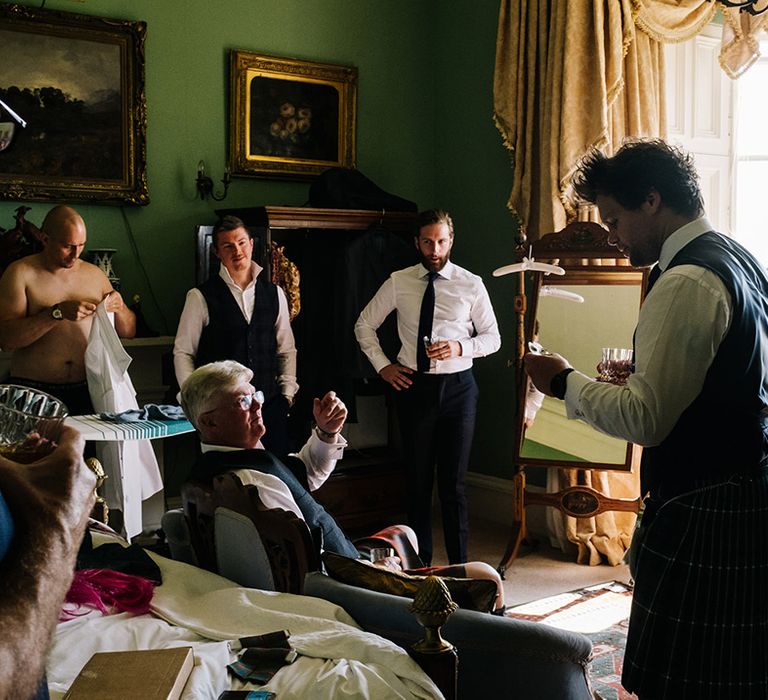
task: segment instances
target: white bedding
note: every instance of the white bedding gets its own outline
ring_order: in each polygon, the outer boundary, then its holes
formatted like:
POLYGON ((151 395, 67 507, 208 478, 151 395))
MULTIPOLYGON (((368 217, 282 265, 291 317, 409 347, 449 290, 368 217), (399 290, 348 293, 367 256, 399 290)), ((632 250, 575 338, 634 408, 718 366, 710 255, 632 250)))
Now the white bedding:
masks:
POLYGON ((294 663, 281 669, 264 688, 275 691, 279 700, 304 699, 368 698, 373 699, 442 698, 439 690, 407 653, 389 641, 361 630, 343 608, 316 598, 241 588, 226 579, 194 567, 153 555, 162 572, 163 585, 155 589, 151 614, 133 617, 125 614, 105 616, 94 613, 58 625, 47 667, 48 680, 52 698, 61 697, 82 667, 94 652, 192 645, 195 655, 195 666, 183 696, 184 700, 215 700, 223 690, 249 687, 227 673, 225 665, 236 658, 229 652, 226 640, 283 629, 289 629, 291 645, 301 654, 294 663))

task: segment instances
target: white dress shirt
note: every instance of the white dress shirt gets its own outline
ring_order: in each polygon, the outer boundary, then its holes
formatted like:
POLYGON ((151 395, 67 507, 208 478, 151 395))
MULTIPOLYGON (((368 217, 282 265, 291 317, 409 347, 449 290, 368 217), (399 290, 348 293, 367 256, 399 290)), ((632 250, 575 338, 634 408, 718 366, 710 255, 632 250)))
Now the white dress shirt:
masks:
MULTIPOLYGON (((314 429, 304 446, 294 456, 299 458, 305 465, 310 493, 318 489, 334 471, 337 461, 343 457, 344 449, 348 443, 340 433, 335 443, 327 443, 320 439, 314 429)), ((296 512, 298 509, 288 487, 279 478, 260 472, 256 469, 243 469, 238 471, 249 472, 248 481, 241 479, 244 483, 254 484, 258 487, 261 500, 267 508, 282 508, 296 512)), ((229 452, 242 450, 242 448, 201 443, 201 451, 205 453, 211 451, 229 452)))
POLYGON ((730 326, 732 311, 730 295, 719 277, 709 269, 693 265, 678 265, 666 271, 673 257, 686 245, 700 235, 713 230, 706 218, 702 217, 682 227, 669 236, 662 246, 659 263, 662 273, 644 301, 640 311, 635 340, 635 370, 624 387, 600 382, 575 371, 568 375, 565 400, 568 417, 581 419, 603 432, 643 446, 657 446, 668 436, 683 412, 701 392, 707 372, 730 326))
MULTIPOLYGON (((122 510, 124 519, 124 527, 128 536, 134 537, 143 531, 142 502, 164 487, 155 453, 149 440, 120 440, 116 441, 96 441, 97 456, 109 477, 103 487, 103 493, 109 507, 122 510)), ((95 312, 84 357, 88 388, 95 412, 118 412, 138 407, 135 390, 128 372, 131 359, 121 342, 106 309, 106 300, 102 300, 95 312)))
MULTIPOLYGON (((193 288, 187 294, 185 304, 179 322, 174 345, 174 365, 177 381, 180 388, 195 368, 195 361, 203 328, 209 324, 208 305, 199 289, 193 288)), ((279 304, 275 328, 277 348, 278 385, 282 394, 291 401, 299 388, 296 379, 296 351, 285 292, 278 286, 277 291, 279 304)), ((255 303, 256 278, 263 268, 252 261, 252 279, 245 289, 240 288, 232 279, 225 266, 220 264, 219 276, 223 279, 246 319, 250 323, 255 303)))
MULTIPOLYGON (((449 261, 439 273, 434 285, 435 303, 432 332, 432 340, 457 340, 462 346, 462 355, 445 360, 431 360, 429 374, 453 374, 471 368, 474 358, 492 354, 500 348, 501 341, 497 323, 489 297, 481 278, 449 261)), ((393 310, 397 310, 397 324, 401 346, 397 359, 399 364, 417 370, 417 339, 421 304, 428 278, 428 272, 421 263, 411 267, 392 273, 361 313, 355 325, 355 334, 360 346, 377 372, 392 362, 382 350, 376 331, 393 310)))

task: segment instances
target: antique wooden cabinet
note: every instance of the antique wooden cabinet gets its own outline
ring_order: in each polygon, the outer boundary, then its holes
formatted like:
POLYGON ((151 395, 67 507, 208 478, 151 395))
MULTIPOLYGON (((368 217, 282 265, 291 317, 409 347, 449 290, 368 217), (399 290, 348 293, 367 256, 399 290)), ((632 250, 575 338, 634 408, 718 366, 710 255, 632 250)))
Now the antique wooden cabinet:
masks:
MULTIPOLYGON (((412 229, 415 213, 269 206, 217 211, 238 216, 251 228, 256 242, 254 257, 271 273, 274 246, 299 269, 300 311, 292 323, 298 352, 298 380, 301 387, 291 415, 290 427, 293 446, 302 445, 311 426, 311 400, 331 389, 337 392, 351 410, 345 435, 351 443, 333 475, 315 496, 350 534, 369 534, 372 529, 403 521, 405 483, 395 417, 387 396, 387 388, 358 349, 352 329, 358 314, 390 272, 417 262, 412 229)), ((211 226, 198 227, 198 284, 218 265, 210 250, 211 226)), ((391 337, 395 325, 392 318, 388 332, 391 337)))

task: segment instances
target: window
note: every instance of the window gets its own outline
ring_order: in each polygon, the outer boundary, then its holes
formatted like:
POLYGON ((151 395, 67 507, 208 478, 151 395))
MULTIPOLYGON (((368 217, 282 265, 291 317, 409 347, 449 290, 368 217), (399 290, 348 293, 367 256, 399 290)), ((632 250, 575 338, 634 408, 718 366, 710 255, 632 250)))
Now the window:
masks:
POLYGON ((766 125, 768 101, 765 96, 768 85, 768 40, 760 43, 762 57, 736 81, 734 119, 735 133, 734 148, 735 152, 734 223, 734 237, 750 249, 764 265, 768 267, 768 218, 766 214, 766 205, 768 177, 768 129, 766 125))

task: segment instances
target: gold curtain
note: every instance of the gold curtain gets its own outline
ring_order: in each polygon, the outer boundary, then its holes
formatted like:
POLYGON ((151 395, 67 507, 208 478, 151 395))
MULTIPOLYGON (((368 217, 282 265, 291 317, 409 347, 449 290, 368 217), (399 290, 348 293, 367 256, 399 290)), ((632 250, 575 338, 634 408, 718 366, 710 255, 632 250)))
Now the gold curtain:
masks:
MULTIPOLYGON (((663 42, 685 41, 700 31, 713 17, 717 4, 707 0, 500 0, 494 80, 494 120, 513 159, 512 190, 507 204, 530 240, 560 229, 577 216, 569 200, 569 181, 578 162, 592 147, 611 153, 627 137, 666 136, 663 42)), ((577 545, 580 563, 598 564, 603 558, 615 565, 628 544, 635 515, 610 512, 592 519, 563 518, 559 536, 577 545)), ((725 19, 720 64, 731 78, 740 75, 759 56, 755 34, 768 19, 765 15, 755 18, 721 6, 725 19)), ((591 486, 611 497, 635 497, 639 491, 638 474, 561 469, 549 477, 560 489, 577 483, 591 486)))
POLYGON ((636 25, 656 41, 673 42, 684 41, 691 38, 701 31, 713 18, 717 8, 716 3, 711 0, 633 0, 633 9, 636 25))
MULTIPOLYGON (((569 201, 568 183, 579 160, 593 147, 611 152, 626 136, 661 136, 665 133, 663 69, 663 49, 660 43, 636 28, 631 0, 501 0, 494 85, 494 120, 514 158, 513 189, 507 204, 525 228, 530 241, 562 228, 576 216, 569 201)), ((560 529, 563 538, 577 545, 580 563, 597 564, 604 559, 613 564, 619 564, 630 539, 634 521, 634 514, 608 512, 592 519, 563 518, 560 529)), ((610 497, 636 497, 639 492, 639 476, 635 474, 563 469, 556 473, 560 489, 577 483, 590 486, 610 497)))
POLYGON ((660 43, 635 30, 631 0, 501 0, 494 81, 494 120, 514 161, 512 191, 507 205, 525 228, 530 240, 563 228, 575 215, 568 197, 569 180, 580 158, 593 147, 610 151, 626 136, 661 136, 665 130, 663 95, 663 53, 660 43))
MULTIPOLYGON (((551 543, 565 551, 575 544, 577 563, 592 566, 607 563, 614 566, 622 563, 624 553, 629 546, 636 518, 634 513, 618 511, 607 511, 592 518, 575 518, 564 514, 551 507, 546 514, 551 543)), ((637 472, 613 472, 598 470, 564 469, 549 469, 547 476, 547 492, 557 492, 572 486, 586 486, 614 498, 635 499, 639 492, 639 480, 637 472)))
MULTIPOLYGON (((684 41, 693 37, 707 24, 712 21, 718 5, 708 0, 633 0, 636 25, 657 41, 670 42, 684 41)), ((741 12, 739 8, 720 5, 720 10, 724 18, 722 39, 719 60, 722 69, 733 80, 742 75, 760 56, 759 45, 757 38, 758 33, 765 28, 768 21, 768 13, 753 15, 747 12, 741 12)))
POLYGON ((735 79, 741 76, 760 56, 759 43, 756 37, 758 32, 768 27, 768 12, 755 16, 743 12, 739 12, 737 8, 721 8, 724 16, 723 36, 719 59, 721 67, 730 78, 735 79))
MULTIPOLYGON (((705 27, 713 19, 718 5, 710 0, 633 0, 633 8, 636 25, 655 40, 665 42, 676 42, 689 40, 705 27)), ((719 6, 724 19, 722 38, 719 60, 722 70, 733 80, 739 77, 760 57, 759 44, 757 37, 758 33, 765 28, 768 21, 768 13, 753 15, 747 12, 741 12, 738 7, 719 6)))

